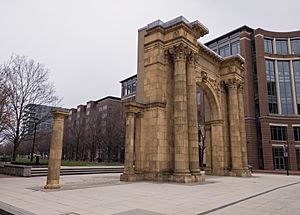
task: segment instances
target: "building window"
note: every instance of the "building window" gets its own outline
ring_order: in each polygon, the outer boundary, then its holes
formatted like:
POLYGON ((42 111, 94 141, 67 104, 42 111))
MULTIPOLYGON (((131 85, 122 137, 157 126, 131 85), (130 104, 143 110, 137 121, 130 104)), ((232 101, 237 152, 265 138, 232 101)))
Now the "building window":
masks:
POLYGON ((278 114, 278 110, 277 103, 270 103, 268 104, 269 108, 269 113, 274 114, 278 114))
POLYGON ((277 114, 278 113, 277 102, 276 85, 275 74, 274 65, 274 61, 270 60, 266 60, 265 63, 266 70, 266 74, 268 93, 269 111, 269 113, 277 114))
POLYGON ((230 55, 230 52, 229 45, 226 45, 219 48, 219 55, 223 57, 225 57, 230 55))
POLYGON ((273 159, 273 163, 275 171, 276 170, 281 170, 285 168, 284 157, 284 151, 283 147, 279 146, 280 147, 272 147, 273 159))
POLYGON ((236 41, 238 42, 233 42, 231 45, 231 54, 233 55, 240 54, 240 41, 236 41))
POLYGON ((291 50, 292 54, 300 54, 300 39, 291 39, 291 50))
POLYGON ((294 140, 296 141, 300 141, 300 127, 293 127, 294 133, 294 140))
POLYGON ((122 92, 122 96, 125 96, 133 94, 136 92, 136 78, 135 78, 131 80, 129 80, 123 83, 122 92))
POLYGON ((297 170, 300 170, 300 148, 296 148, 296 154, 297 166, 297 170))
POLYGON ((278 61, 278 74, 279 78, 280 94, 281 106, 282 110, 282 114, 287 114, 285 115, 292 114, 293 114, 293 106, 291 89, 290 70, 289 61, 278 61))
POLYGON ((267 53, 273 53, 273 40, 271 39, 265 38, 264 41, 264 51, 267 53))
POLYGON ((285 54, 288 54, 288 49, 287 40, 285 39, 276 39, 276 50, 277 52, 275 53, 283 55, 285 54))
POLYGON ((288 140, 287 139, 286 132, 286 127, 282 126, 271 126, 271 140, 284 141, 288 140))
POLYGON ((293 61, 294 78, 295 82, 296 98, 298 113, 299 115, 300 113, 300 62, 299 60, 297 61, 293 61))

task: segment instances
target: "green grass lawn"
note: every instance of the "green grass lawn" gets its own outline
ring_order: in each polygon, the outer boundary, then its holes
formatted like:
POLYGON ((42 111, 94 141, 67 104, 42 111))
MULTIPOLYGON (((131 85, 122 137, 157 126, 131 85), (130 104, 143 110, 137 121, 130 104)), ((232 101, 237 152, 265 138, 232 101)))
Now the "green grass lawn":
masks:
MULTIPOLYGON (((98 162, 78 161, 68 160, 62 160, 61 165, 64 166, 114 166, 123 165, 122 163, 112 162, 113 163, 102 162, 98 163, 98 162)), ((30 159, 24 158, 17 158, 15 164, 28 165, 35 165, 35 158, 31 164, 30 159)), ((40 165, 46 165, 48 164, 48 160, 44 159, 40 159, 40 165)))

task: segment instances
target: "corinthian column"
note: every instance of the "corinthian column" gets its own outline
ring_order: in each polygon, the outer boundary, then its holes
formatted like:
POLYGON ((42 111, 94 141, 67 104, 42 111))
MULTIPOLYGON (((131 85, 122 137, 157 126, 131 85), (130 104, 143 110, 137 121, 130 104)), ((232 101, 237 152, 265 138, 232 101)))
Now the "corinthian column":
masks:
POLYGON ((176 47, 174 51, 174 132, 175 136, 174 140, 175 156, 175 164, 174 173, 179 175, 182 174, 190 174, 189 166, 188 135, 188 126, 187 103, 187 96, 186 63, 186 56, 185 49, 182 44, 176 47))
POLYGON ((238 96, 239 110, 240 128, 241 143, 242 157, 242 165, 243 169, 249 170, 248 169, 247 151, 246 136, 245 125, 244 112, 244 108, 243 87, 243 83, 240 83, 239 87, 238 88, 238 96))
POLYGON ((59 189, 60 187, 59 181, 60 175, 61 160, 62 154, 63 135, 64 129, 64 119, 68 114, 68 113, 61 111, 54 111, 52 112, 53 118, 53 124, 51 141, 50 150, 50 154, 49 158, 48 169, 47 182, 44 188, 47 189, 59 189))
POLYGON ((232 170, 233 174, 235 174, 241 170, 242 170, 242 160, 241 145, 240 130, 239 126, 240 124, 240 120, 239 116, 240 114, 239 110, 239 106, 237 90, 237 80, 233 79, 231 79, 227 81, 227 82, 229 101, 229 114, 230 136, 230 144, 231 152, 232 170))
POLYGON ((187 67, 187 98, 188 126, 188 136, 189 158, 189 167, 192 174, 200 174, 199 163, 199 153, 198 136, 198 132, 197 123, 198 125, 197 116, 197 112, 196 91, 196 87, 195 68, 194 55, 195 54, 191 53, 188 58, 187 67))

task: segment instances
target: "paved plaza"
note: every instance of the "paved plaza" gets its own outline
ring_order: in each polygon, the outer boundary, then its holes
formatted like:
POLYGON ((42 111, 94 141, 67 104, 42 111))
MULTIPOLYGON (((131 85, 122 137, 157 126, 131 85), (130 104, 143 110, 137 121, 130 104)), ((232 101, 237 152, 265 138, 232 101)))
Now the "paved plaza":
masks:
POLYGON ((134 183, 122 182, 119 181, 120 174, 112 174, 90 175, 62 176, 61 181, 62 186, 61 190, 53 191, 46 191, 42 189, 46 181, 46 177, 25 178, 4 176, 0 176, 0 208, 15 214, 31 215, 35 214, 40 215, 96 215, 105 214, 128 215, 148 215, 174 214, 179 215, 198 214, 228 214, 232 215, 239 214, 247 215, 252 214, 300 214, 300 176, 292 176, 265 174, 255 174, 249 178, 225 177, 219 177, 207 176, 205 184, 189 184, 187 185, 171 183, 138 182, 134 183))

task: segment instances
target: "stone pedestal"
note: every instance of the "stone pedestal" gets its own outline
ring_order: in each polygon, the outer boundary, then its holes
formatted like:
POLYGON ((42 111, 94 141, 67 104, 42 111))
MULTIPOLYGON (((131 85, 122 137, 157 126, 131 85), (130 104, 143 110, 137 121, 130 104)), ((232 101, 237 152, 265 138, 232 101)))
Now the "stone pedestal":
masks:
POLYGON ((62 152, 63 137, 64 127, 64 119, 68 114, 68 113, 61 111, 54 111, 52 112, 53 116, 53 125, 51 143, 50 148, 50 152, 48 168, 47 182, 44 188, 47 189, 59 189, 60 187, 59 181, 60 175, 61 160, 62 152))

